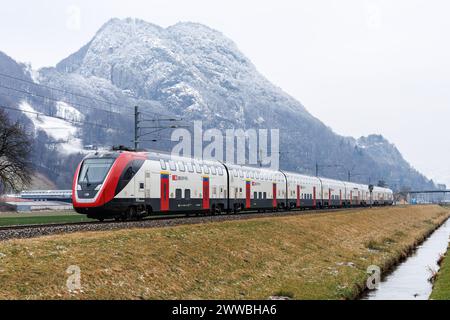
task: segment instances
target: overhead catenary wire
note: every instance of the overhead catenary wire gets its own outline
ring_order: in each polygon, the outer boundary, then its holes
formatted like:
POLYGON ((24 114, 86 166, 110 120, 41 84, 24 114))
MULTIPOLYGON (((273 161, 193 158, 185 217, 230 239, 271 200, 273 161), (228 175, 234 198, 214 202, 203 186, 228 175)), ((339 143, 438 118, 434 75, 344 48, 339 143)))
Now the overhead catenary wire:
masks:
MULTIPOLYGON (((69 91, 64 89, 36 83, 30 80, 25 79, 10 75, 0 72, 0 76, 22 82, 30 84, 34 86, 43 88, 63 93, 67 95, 72 95, 72 96, 90 100, 105 104, 109 106, 116 106, 121 108, 125 108, 130 111, 132 111, 133 107, 124 107, 123 105, 113 102, 92 97, 69 91)), ((123 113, 110 111, 101 108, 97 108, 92 106, 88 106, 77 103, 62 101, 66 103, 88 108, 95 109, 107 112, 115 113, 120 115, 124 115, 123 113)), ((149 116, 172 117, 172 115, 159 113, 155 112, 151 112, 141 111, 141 113, 149 116)), ((41 97, 58 102, 62 100, 42 96, 41 97)), ((134 96, 130 96, 131 99, 139 100, 139 98, 134 96)), ((129 114, 124 116, 133 117, 133 115, 129 114)), ((5 89, 16 90, 13 88, 7 88, 5 89)), ((31 94, 30 91, 26 93, 31 94)))
MULTIPOLYGON (((34 97, 38 97, 44 99, 56 102, 64 102, 73 105, 99 110, 108 113, 123 117, 132 117, 132 115, 129 115, 112 111, 107 110, 85 105, 78 103, 68 102, 62 101, 59 99, 54 98, 42 95, 32 92, 25 90, 14 88, 0 84, 0 88, 5 88, 3 89, 11 90, 17 92, 34 97)), ((141 121, 181 121, 174 118, 167 118, 161 119, 155 118, 157 119, 144 119, 141 121)), ((84 121, 85 122, 77 122, 79 123, 83 123, 105 128, 115 128, 110 126, 101 125, 84 121)), ((62 120, 68 120, 61 117, 55 117, 47 114, 35 113, 42 115, 50 117, 58 118, 62 120)), ((16 95, 12 95, 16 97, 21 98, 23 96, 16 95)), ((16 109, 16 111, 20 111, 25 112, 21 109, 16 109)), ((126 131, 121 131, 124 132, 126 131)))
POLYGON ((113 114, 120 116, 132 117, 132 115, 127 115, 122 113, 116 112, 109 110, 98 108, 74 102, 69 102, 54 98, 42 95, 32 92, 15 88, 9 87, 2 84, 0 84, 0 88, 4 88, 5 89, 14 91, 31 96, 40 98, 55 102, 63 102, 72 105, 78 106, 80 107, 93 109, 108 113, 113 114))
POLYGON ((82 125, 84 124, 99 127, 106 129, 112 129, 118 132, 129 133, 117 127, 115 127, 107 126, 96 123, 85 121, 79 121, 68 119, 61 117, 49 115, 41 112, 25 110, 8 106, 0 105, 0 109, 1 108, 8 110, 15 111, 23 113, 33 114, 37 116, 40 116, 53 118, 65 121, 74 124, 82 125))
MULTIPOLYGON (((37 116, 44 116, 62 120, 76 125, 84 124, 98 127, 106 129, 113 129, 118 132, 126 132, 118 128, 115 128, 110 125, 111 120, 109 115, 124 117, 133 117, 133 115, 114 111, 111 110, 111 106, 118 106, 124 108, 124 107, 116 103, 68 91, 64 89, 52 87, 47 85, 38 84, 33 81, 10 75, 0 72, 0 77, 2 77, 18 81, 43 89, 52 90, 50 92, 51 96, 44 95, 33 91, 30 87, 25 88, 19 87, 12 87, 0 82, 0 88, 16 92, 29 97, 39 98, 58 103, 62 102, 71 105, 89 109, 97 110, 108 114, 107 126, 101 124, 85 121, 81 121, 73 120, 40 112, 34 112, 6 106, 2 106, 6 109, 24 113, 34 114, 37 116), (66 101, 62 98, 55 98, 53 91, 61 92, 65 95, 69 95, 106 104, 110 109, 100 108, 72 101, 66 101)), ((184 120, 182 118, 171 115, 157 113, 155 112, 151 113, 140 111, 139 116, 141 119, 137 122, 153 122, 158 126, 154 127, 142 127, 142 129, 158 129, 153 132, 142 133, 142 136, 150 135, 169 128, 187 128, 190 126, 171 125, 166 127, 160 122, 179 122, 184 120)), ((22 96, 14 95, 19 98, 23 98, 22 96)), ((137 139, 135 139, 135 143, 138 143, 137 139)), ((146 139, 141 142, 147 141, 146 139)), ((154 139, 150 141, 156 141, 154 139)))

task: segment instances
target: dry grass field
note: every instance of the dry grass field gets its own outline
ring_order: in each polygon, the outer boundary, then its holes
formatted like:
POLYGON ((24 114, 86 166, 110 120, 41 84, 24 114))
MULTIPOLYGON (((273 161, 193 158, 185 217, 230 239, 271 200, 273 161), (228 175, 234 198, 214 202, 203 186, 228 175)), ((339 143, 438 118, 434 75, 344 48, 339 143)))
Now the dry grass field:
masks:
POLYGON ((298 216, 266 218, 161 228, 81 233, 0 242, 0 298, 9 299, 262 299, 275 295, 288 296, 295 299, 342 299, 355 298, 364 286, 367 267, 374 264, 386 270, 407 254, 412 247, 450 216, 450 210, 437 206, 411 206, 354 210, 335 213, 322 213, 298 216), (69 293, 66 287, 66 270, 72 264, 81 268, 81 291, 69 293))

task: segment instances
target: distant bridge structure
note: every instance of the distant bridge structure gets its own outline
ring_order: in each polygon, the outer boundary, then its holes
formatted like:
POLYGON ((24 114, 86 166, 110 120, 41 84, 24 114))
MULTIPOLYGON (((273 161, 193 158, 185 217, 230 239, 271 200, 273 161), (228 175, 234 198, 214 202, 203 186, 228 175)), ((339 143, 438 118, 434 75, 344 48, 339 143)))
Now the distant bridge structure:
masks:
POLYGON ((438 190, 416 190, 404 192, 407 194, 407 202, 411 204, 415 204, 438 203, 450 203, 450 190, 447 189, 443 190, 436 189, 438 190))

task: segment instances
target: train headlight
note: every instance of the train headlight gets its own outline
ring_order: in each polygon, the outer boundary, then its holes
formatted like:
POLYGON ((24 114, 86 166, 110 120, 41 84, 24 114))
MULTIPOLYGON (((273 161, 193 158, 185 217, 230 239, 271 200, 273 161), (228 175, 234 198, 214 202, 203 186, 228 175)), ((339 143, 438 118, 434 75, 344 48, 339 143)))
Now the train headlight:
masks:
POLYGON ((100 189, 102 186, 102 184, 100 184, 95 188, 95 191, 101 190, 100 189))

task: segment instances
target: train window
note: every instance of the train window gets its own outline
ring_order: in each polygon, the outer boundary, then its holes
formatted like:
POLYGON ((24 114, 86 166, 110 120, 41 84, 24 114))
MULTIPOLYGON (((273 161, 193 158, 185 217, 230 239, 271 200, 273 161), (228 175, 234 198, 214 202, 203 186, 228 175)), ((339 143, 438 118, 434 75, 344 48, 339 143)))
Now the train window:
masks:
POLYGON ((166 162, 165 161, 161 159, 160 161, 160 165, 162 170, 166 170, 167 169, 166 162))
POLYGON ((139 189, 142 190, 144 189, 144 183, 140 183, 139 185, 139 189))
POLYGON ((259 192, 259 199, 262 199, 262 192, 259 192))
POLYGON ((209 174, 210 171, 208 166, 207 165, 203 165, 203 169, 205 174, 209 174))
POLYGON ((185 199, 191 199, 191 190, 189 189, 185 189, 185 199))
POLYGON ((175 192, 175 198, 178 199, 182 199, 182 189, 176 189, 175 192))
POLYGON ((233 170, 234 177, 238 177, 238 172, 236 168, 235 170, 233 170))
POLYGON ((135 173, 132 167, 130 166, 126 171, 123 178, 125 180, 131 180, 135 173))
POLYGON ((214 175, 216 175, 217 171, 216 172, 216 167, 212 166, 211 169, 211 173, 214 175))
POLYGON ((181 172, 185 172, 186 168, 185 170, 185 166, 184 163, 180 161, 179 163, 178 161, 178 167, 181 172))
POLYGON ((263 198, 266 199, 267 199, 267 192, 264 192, 263 194, 263 198))
POLYGON ((242 179, 244 176, 243 171, 240 169, 239 171, 239 175, 242 179))
POLYGON ((239 192, 242 193, 242 188, 239 188, 239 192))
POLYGON ((254 192, 253 198, 256 199, 258 199, 258 193, 256 192, 254 192))
POLYGON ((197 163, 195 163, 196 172, 198 173, 202 173, 202 169, 200 165, 197 163))
POLYGON ((170 170, 175 171, 176 171, 176 165, 174 161, 170 160, 169 163, 170 170))
POLYGON ((218 169, 218 174, 222 176, 223 175, 223 171, 221 167, 216 168, 218 169))
POLYGON ((193 171, 194 173, 194 169, 192 163, 189 163, 189 162, 185 165, 187 166, 187 170, 192 173, 193 171))
POLYGON ((255 172, 255 178, 258 179, 259 179, 259 173, 257 172, 255 172))

